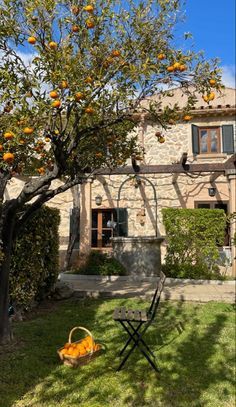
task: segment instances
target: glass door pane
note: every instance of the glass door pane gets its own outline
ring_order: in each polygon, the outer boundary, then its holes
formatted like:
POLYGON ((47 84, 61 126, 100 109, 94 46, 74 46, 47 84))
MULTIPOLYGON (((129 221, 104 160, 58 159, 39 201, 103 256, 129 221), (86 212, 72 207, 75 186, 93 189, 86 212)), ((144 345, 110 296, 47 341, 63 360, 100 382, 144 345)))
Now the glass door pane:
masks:
POLYGON ((200 152, 203 153, 207 153, 207 141, 208 137, 207 130, 200 130, 200 152))
POLYGON ((210 129, 210 146, 211 152, 218 152, 218 143, 217 130, 215 129, 210 129))

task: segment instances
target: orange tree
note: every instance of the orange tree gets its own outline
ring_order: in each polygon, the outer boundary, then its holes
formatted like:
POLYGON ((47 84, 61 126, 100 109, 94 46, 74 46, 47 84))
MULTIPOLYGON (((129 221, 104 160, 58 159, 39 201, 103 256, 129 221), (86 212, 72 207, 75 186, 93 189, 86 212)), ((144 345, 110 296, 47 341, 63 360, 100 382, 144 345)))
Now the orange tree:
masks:
MULTIPOLYGON (((220 79, 216 61, 207 62, 201 54, 175 48, 174 29, 178 18, 181 14, 181 1, 175 0, 89 0, 0 0, 0 7, 0 164, 0 195, 1 199, 0 228, 1 261, 0 272, 0 343, 9 338, 8 312, 8 284, 11 253, 15 237, 23 224, 45 202, 76 184, 82 183, 96 168, 122 166, 131 154, 141 154, 133 129, 138 125, 137 112, 143 113, 140 101, 158 92, 164 96, 162 85, 166 87, 180 85, 188 96, 188 102, 184 112, 187 120, 189 108, 194 105, 194 92, 200 92, 208 103, 214 96, 211 87, 220 88, 220 79), (17 197, 3 201, 4 192, 10 179, 19 174, 37 175, 26 182, 17 197), (62 180, 61 187, 53 187, 52 180, 62 180)), ((149 108, 151 117, 164 127, 176 119, 176 109, 160 111, 153 103, 149 108)), ((159 142, 165 141, 160 137, 159 142)))

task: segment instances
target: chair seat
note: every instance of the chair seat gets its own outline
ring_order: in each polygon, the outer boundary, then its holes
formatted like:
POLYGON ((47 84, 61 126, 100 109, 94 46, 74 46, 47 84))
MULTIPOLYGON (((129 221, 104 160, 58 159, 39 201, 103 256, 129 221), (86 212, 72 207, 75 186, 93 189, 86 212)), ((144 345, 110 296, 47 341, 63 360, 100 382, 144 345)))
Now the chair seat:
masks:
POLYGON ((134 310, 128 309, 124 307, 120 307, 115 309, 113 315, 113 319, 117 321, 128 321, 141 322, 145 322, 149 320, 148 315, 146 311, 144 310, 134 310))

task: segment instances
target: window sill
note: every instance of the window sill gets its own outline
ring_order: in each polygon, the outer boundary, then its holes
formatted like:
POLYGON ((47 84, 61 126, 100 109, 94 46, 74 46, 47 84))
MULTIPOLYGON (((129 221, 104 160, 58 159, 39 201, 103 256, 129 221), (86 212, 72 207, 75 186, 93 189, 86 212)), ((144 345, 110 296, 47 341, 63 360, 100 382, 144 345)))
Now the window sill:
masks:
POLYGON ((223 153, 215 153, 213 154, 198 154, 196 157, 197 161, 199 159, 214 159, 218 158, 225 159, 227 158, 227 154, 223 153))

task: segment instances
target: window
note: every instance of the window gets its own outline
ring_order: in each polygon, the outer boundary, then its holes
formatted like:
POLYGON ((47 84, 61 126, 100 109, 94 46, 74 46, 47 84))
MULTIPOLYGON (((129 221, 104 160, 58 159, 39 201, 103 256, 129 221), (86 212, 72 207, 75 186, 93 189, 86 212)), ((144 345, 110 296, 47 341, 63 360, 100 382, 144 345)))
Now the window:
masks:
MULTIPOLYGON (((92 237, 92 242, 91 244, 93 248, 108 248, 112 246, 111 242, 111 238, 118 235, 118 218, 117 213, 118 215, 118 209, 92 209, 92 232, 91 230, 92 237)), ((119 208, 119 236, 127 236, 127 209, 123 208, 119 208)))
POLYGON ((192 124, 192 145, 194 154, 220 154, 218 153, 233 154, 234 152, 234 144, 233 125, 224 125, 220 127, 200 127, 192 124))
POLYGON ((200 154, 203 154, 208 153, 206 154, 215 153, 220 153, 220 131, 219 127, 214 127, 216 128, 211 127, 213 128, 199 128, 199 146, 200 154))
MULTIPOLYGON (((227 202, 222 202, 217 201, 213 202, 195 202, 195 208, 206 209, 223 209, 227 216, 228 210, 228 206, 227 202)), ((224 246, 229 246, 230 233, 229 226, 228 224, 227 224, 225 232, 225 237, 224 246)))

